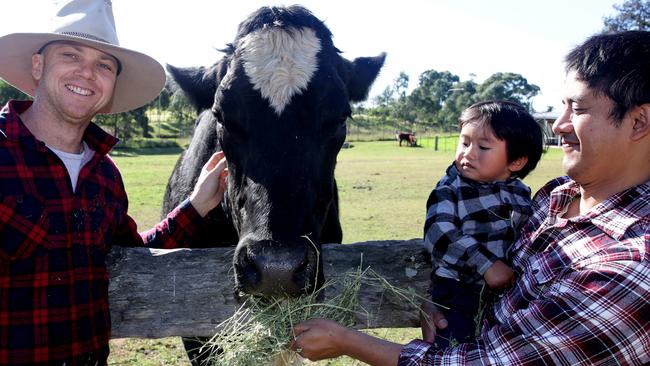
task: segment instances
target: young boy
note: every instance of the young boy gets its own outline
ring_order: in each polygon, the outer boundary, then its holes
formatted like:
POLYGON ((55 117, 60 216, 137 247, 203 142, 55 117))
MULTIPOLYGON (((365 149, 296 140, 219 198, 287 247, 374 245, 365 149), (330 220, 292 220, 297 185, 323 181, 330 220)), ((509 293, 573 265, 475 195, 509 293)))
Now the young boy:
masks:
POLYGON ((483 101, 475 104, 463 111, 459 119, 460 135, 455 160, 448 168, 445 175, 438 183, 428 199, 426 219, 424 227, 424 244, 432 254, 433 268, 431 286, 432 301, 449 309, 442 309, 449 326, 436 337, 436 347, 446 348, 451 340, 463 343, 472 341, 476 331, 480 304, 492 301, 495 291, 510 286, 514 281, 515 274, 508 264, 506 253, 520 228, 527 220, 531 212, 530 188, 520 181, 535 168, 541 156, 543 148, 542 131, 531 115, 520 105, 509 101, 483 101))

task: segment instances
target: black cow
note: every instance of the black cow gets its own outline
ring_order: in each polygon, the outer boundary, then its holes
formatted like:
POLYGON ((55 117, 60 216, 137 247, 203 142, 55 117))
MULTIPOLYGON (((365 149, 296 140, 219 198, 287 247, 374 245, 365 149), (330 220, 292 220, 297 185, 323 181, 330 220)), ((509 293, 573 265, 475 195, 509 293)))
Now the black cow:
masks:
POLYGON ((320 243, 341 243, 342 235, 339 219, 337 190, 334 174, 336 157, 346 137, 346 120, 351 114, 350 102, 364 100, 384 61, 385 55, 358 58, 351 62, 343 58, 333 43, 329 29, 305 8, 264 7, 256 11, 240 24, 234 42, 229 44, 222 59, 209 68, 180 69, 168 65, 170 74, 200 112, 191 143, 178 161, 168 184, 163 210, 165 214, 190 194, 202 166, 213 152, 223 149, 229 165, 228 189, 223 204, 209 214, 209 223, 200 234, 197 246, 219 246, 237 244, 233 261, 237 291, 265 296, 294 295, 317 288, 323 283, 322 261, 319 257, 320 243))

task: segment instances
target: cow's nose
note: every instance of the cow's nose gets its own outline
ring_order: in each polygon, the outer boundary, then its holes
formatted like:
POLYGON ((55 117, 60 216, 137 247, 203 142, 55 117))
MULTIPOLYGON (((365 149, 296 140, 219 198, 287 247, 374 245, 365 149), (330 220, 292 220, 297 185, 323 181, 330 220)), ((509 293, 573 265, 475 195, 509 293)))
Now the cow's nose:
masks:
POLYGON ((319 265, 318 261, 317 252, 311 243, 304 241, 281 242, 273 240, 261 240, 241 244, 235 259, 235 271, 239 289, 246 293, 265 296, 297 296, 314 288, 319 265))

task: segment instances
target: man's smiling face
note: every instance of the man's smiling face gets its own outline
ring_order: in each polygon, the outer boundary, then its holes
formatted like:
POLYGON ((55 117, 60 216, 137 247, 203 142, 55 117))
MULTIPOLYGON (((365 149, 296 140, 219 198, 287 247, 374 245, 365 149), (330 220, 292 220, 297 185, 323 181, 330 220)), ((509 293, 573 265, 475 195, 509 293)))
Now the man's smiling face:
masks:
POLYGON ((565 95, 562 100, 564 105, 562 113, 553 126, 554 133, 560 137, 564 154, 563 161, 563 166, 565 173, 581 184, 617 179, 618 174, 617 164, 626 164, 625 153, 628 142, 625 138, 623 129, 615 125, 615 120, 612 114, 614 102, 604 94, 595 92, 574 72, 569 72, 565 84, 565 95))
POLYGON ((74 123, 87 123, 98 113, 108 111, 113 94, 117 77, 118 62, 114 57, 96 49, 72 42, 55 42, 46 46, 42 54, 32 55, 32 75, 38 82, 36 97, 43 105, 62 120, 74 123))

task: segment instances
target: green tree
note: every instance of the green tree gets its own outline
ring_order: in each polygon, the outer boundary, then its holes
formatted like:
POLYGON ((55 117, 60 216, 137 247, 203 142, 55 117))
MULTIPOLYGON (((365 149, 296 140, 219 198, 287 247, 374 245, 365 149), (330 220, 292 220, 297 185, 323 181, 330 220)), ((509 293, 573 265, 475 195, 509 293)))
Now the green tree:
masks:
POLYGON ((537 85, 529 84, 526 78, 519 74, 513 73, 501 73, 500 72, 492 75, 477 87, 478 100, 501 99, 514 101, 519 103, 529 109, 531 108, 531 99, 539 93, 540 89, 537 85))
POLYGON ((99 115, 95 117, 94 122, 111 132, 111 134, 126 142, 131 138, 136 136, 151 137, 148 124, 148 119, 145 112, 148 106, 142 106, 142 107, 126 112, 108 115, 99 115))
POLYGON ((148 107, 144 106, 127 112, 131 119, 136 122, 139 127, 141 132, 141 136, 146 138, 150 138, 152 137, 149 124, 149 120, 145 112, 148 107))
POLYGON ((5 81, 0 78, 0 103, 4 104, 11 99, 26 100, 31 98, 5 81))
POLYGON ((398 123, 406 121, 412 124, 416 119, 417 114, 415 112, 410 98, 407 97, 407 92, 409 84, 409 77, 405 72, 401 71, 397 78, 394 80, 393 89, 398 98, 391 105, 392 109, 391 114, 394 120, 398 123))
POLYGON ((441 109, 443 104, 449 95, 449 91, 454 88, 459 81, 459 77, 447 71, 441 72, 434 70, 428 70, 419 75, 419 84, 409 96, 409 101, 418 114, 418 119, 429 122, 436 122, 437 113, 441 109))
POLYGON ((472 80, 456 83, 453 88, 450 89, 441 110, 438 112, 437 117, 444 129, 454 131, 457 127, 458 119, 462 111, 477 101, 477 84, 472 80))
POLYGON ((398 99, 401 99, 406 97, 406 92, 408 88, 409 82, 409 76, 403 71, 401 71, 398 76, 394 81, 394 86, 393 88, 396 94, 398 99))
POLYGON ((387 107, 388 106, 392 103, 394 92, 391 86, 387 86, 382 92, 381 94, 377 95, 374 99, 374 103, 379 106, 387 107))
POLYGON ((183 135, 187 131, 191 131, 192 128, 195 121, 196 111, 182 91, 178 90, 171 95, 169 106, 169 110, 171 114, 170 126, 178 131, 179 135, 183 135))
POLYGON ((604 31, 613 32, 617 32, 629 30, 641 30, 650 31, 650 1, 646 0, 626 0, 621 4, 614 4, 613 7, 618 13, 610 17, 603 17, 604 27, 604 31))

